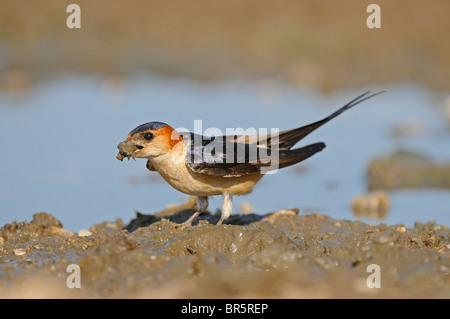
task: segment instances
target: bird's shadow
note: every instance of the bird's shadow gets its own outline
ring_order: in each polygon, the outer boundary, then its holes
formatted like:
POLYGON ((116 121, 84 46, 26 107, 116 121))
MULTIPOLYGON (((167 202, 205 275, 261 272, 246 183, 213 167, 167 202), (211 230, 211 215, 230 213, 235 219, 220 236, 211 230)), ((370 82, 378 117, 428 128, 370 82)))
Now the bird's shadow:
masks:
MULTIPOLYGON (((146 227, 152 224, 161 220, 162 218, 167 219, 175 223, 183 223, 197 211, 194 209, 183 209, 173 214, 162 216, 157 216, 149 214, 143 214, 136 211, 136 217, 127 224, 123 229, 127 230, 130 233, 141 227, 146 227)), ((223 224, 238 225, 247 225, 254 222, 259 221, 269 214, 262 215, 251 213, 252 214, 238 215, 231 215, 223 224)), ((193 223, 194 226, 198 224, 199 220, 207 220, 210 224, 215 224, 220 220, 220 215, 216 214, 202 213, 196 219, 193 223)))

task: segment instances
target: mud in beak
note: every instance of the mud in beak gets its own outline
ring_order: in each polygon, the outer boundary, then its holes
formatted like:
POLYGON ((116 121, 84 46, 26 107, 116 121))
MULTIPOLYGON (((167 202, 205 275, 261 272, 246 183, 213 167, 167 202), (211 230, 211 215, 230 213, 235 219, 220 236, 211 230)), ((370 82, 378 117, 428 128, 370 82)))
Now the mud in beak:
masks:
POLYGON ((122 142, 120 142, 117 147, 119 149, 119 153, 117 154, 116 158, 121 161, 127 156, 128 160, 131 158, 135 159, 134 153, 135 151, 143 148, 143 146, 135 145, 126 141, 122 142))

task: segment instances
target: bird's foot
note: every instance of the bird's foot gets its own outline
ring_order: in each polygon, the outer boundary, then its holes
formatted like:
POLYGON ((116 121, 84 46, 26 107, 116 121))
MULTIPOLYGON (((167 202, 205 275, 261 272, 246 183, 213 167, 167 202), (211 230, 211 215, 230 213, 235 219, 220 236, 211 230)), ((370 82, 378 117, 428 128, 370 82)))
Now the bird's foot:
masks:
POLYGON ((198 211, 192 215, 189 219, 184 222, 185 225, 188 226, 192 226, 192 223, 201 212, 199 211, 198 211))

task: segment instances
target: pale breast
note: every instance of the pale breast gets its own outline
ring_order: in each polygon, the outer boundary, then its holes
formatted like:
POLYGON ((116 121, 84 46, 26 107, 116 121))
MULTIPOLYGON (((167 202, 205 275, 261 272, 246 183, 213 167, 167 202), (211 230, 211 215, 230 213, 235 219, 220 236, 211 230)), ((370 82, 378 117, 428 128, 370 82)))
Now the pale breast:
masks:
POLYGON ((183 158, 176 156, 155 159, 151 160, 154 168, 170 185, 179 191, 188 194, 196 196, 205 196, 220 195, 225 191, 235 195, 241 195, 250 193, 253 189, 254 185, 261 179, 263 175, 257 174, 246 175, 241 177, 222 177, 206 175, 193 172, 187 168, 183 158))

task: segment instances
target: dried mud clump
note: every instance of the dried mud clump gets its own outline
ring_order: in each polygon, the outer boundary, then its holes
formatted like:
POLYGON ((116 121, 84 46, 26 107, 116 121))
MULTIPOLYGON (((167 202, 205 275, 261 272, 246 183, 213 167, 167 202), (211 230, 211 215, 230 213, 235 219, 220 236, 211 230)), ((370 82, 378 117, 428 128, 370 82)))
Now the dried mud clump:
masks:
POLYGON ((4 225, 0 230, 0 238, 4 238, 0 242, 7 243, 20 243, 38 240, 45 237, 56 236, 60 236, 65 237, 73 235, 73 233, 62 228, 63 227, 62 223, 50 214, 49 214, 43 212, 34 214, 31 222, 14 222, 4 225))
POLYGON ((368 173, 369 182, 368 187, 369 191, 378 190, 386 190, 408 188, 425 188, 432 187, 450 189, 450 163, 434 163, 425 156, 411 152, 399 151, 386 158, 375 159, 369 164, 368 173))
POLYGON ((118 154, 116 157, 117 159, 121 161, 126 157, 129 159, 127 160, 129 160, 131 156, 134 160, 135 159, 134 152, 138 149, 135 145, 128 143, 124 142, 120 142, 117 147, 119 150, 118 154))

